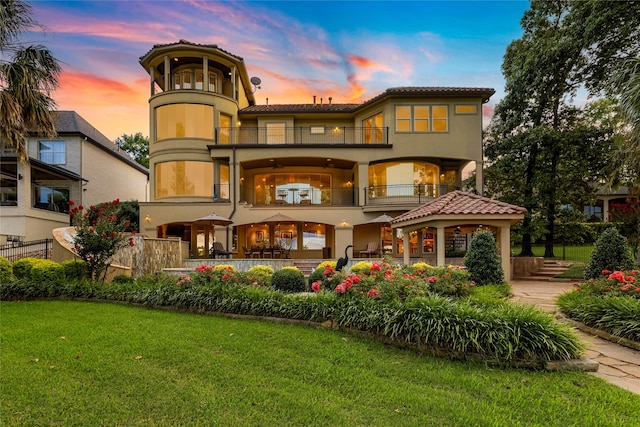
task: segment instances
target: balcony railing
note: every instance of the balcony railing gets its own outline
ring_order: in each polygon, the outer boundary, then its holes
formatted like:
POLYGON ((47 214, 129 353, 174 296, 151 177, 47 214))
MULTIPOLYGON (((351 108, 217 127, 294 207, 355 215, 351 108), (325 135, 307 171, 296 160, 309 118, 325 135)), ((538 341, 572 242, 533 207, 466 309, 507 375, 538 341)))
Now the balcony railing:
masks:
POLYGON ((276 205, 299 206, 323 205, 328 206, 356 206, 358 203, 357 197, 358 191, 352 187, 348 188, 319 188, 297 187, 291 187, 283 189, 272 189, 264 193, 257 193, 254 198, 253 205, 258 206, 276 205))
POLYGON ((281 127, 276 129, 261 127, 216 128, 216 145, 230 144, 234 145, 265 144, 290 144, 311 145, 315 144, 322 145, 343 145, 389 144, 389 127, 383 127, 379 128, 315 126, 281 127))
POLYGON ((420 204, 431 200, 449 192, 459 189, 459 187, 442 184, 407 184, 405 185, 398 185, 376 186, 365 187, 364 195, 365 199, 365 205, 387 205, 410 204, 420 204))

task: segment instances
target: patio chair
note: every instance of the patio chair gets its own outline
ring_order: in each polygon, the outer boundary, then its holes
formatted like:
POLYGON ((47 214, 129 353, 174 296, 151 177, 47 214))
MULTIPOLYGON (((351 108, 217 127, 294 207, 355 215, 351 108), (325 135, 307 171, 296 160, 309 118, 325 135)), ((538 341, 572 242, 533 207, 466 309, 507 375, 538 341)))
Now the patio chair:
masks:
POLYGON ((363 257, 365 255, 369 258, 373 255, 378 255, 379 251, 379 244, 377 241, 373 241, 368 243, 367 248, 364 250, 359 251, 359 257, 363 257))
POLYGON ((220 257, 223 258, 230 258, 231 252, 225 250, 224 247, 221 242, 214 242, 213 247, 212 245, 211 252, 212 258, 220 257))

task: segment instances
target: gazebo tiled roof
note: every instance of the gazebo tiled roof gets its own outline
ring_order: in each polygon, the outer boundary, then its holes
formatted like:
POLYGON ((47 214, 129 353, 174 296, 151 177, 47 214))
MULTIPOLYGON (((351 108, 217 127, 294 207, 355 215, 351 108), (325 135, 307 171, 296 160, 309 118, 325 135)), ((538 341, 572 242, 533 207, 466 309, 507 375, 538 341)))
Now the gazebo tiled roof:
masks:
POLYGON ((475 194, 457 190, 446 194, 396 217, 392 222, 392 225, 397 225, 403 223, 412 222, 416 220, 432 216, 441 216, 445 215, 452 216, 483 216, 487 215, 504 216, 517 216, 526 214, 527 210, 524 208, 475 194))

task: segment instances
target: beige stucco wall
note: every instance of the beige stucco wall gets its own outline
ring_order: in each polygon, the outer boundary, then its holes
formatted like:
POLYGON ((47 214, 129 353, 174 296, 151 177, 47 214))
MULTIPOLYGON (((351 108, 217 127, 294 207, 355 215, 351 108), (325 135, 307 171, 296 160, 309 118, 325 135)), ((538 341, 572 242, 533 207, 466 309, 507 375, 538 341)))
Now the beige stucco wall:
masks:
POLYGON ((89 181, 83 187, 82 203, 87 206, 117 199, 124 201, 131 200, 146 201, 147 175, 101 149, 88 142, 84 142, 82 152, 82 177, 89 181))

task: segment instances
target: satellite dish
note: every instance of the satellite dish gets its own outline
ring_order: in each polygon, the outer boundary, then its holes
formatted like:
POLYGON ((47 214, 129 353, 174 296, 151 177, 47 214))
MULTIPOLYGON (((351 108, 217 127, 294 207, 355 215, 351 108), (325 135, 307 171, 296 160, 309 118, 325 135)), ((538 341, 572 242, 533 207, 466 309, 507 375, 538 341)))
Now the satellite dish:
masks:
POLYGON ((261 83, 261 79, 257 77, 252 77, 251 76, 250 81, 254 86, 259 86, 261 83))

